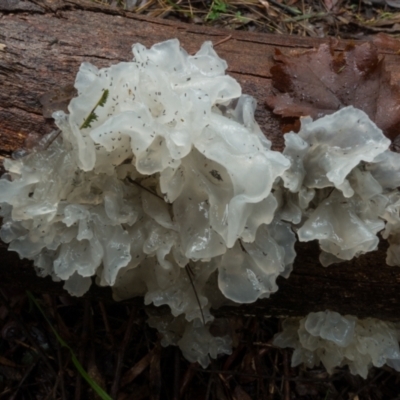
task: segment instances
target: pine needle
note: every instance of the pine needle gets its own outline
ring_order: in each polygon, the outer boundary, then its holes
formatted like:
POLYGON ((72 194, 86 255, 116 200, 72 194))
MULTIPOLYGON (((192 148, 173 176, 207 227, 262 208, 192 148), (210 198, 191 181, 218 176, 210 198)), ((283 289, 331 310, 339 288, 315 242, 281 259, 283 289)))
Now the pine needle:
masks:
POLYGON ((58 333, 39 304, 36 299, 30 291, 26 291, 29 298, 38 309, 43 316, 46 321, 49 325, 57 340, 61 346, 67 348, 69 351, 71 356, 71 360, 82 377, 83 377, 102 400, 112 400, 112 398, 91 378, 81 364, 78 359, 71 347, 66 343, 58 333))
POLYGON ((186 272, 188 276, 192 287, 200 310, 202 319, 204 326, 206 325, 205 319, 200 301, 195 287, 193 282, 191 274, 194 276, 194 274, 189 265, 186 265, 185 268, 186 272))

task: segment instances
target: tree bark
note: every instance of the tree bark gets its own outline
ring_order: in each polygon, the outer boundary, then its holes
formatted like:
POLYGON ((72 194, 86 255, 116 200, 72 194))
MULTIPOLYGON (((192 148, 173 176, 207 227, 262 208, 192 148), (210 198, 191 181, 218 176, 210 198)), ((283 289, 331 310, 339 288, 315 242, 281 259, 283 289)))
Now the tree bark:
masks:
MULTIPOLYGON (((328 40, 223 30, 214 28, 153 19, 79 0, 49 0, 37 1, 2 0, 0 7, 0 158, 9 157, 13 151, 23 146, 24 140, 29 133, 46 134, 54 128, 52 120, 44 118, 39 98, 48 91, 73 84, 79 66, 84 60, 101 67, 132 59, 131 46, 137 41, 147 46, 176 36, 188 52, 195 52, 205 40, 211 40, 217 47, 218 54, 229 63, 228 73, 237 79, 243 88, 243 92, 254 96, 259 103, 255 117, 276 151, 283 148, 283 140, 278 121, 264 106, 264 99, 271 89, 270 72, 275 47, 285 52, 291 49, 312 48, 328 40)), ((324 268, 318 262, 319 249, 316 243, 301 243, 296 246, 298 255, 290 279, 278 278, 279 291, 270 298, 253 304, 221 309, 215 313, 222 315, 241 314, 268 316, 293 316, 328 309, 361 317, 374 317, 390 320, 400 320, 400 269, 385 265, 386 244, 382 243, 379 250, 348 262, 324 268)), ((29 261, 19 260, 17 254, 7 251, 7 245, 0 243, 0 286, 8 288, 18 288, 49 293, 63 294, 62 284, 37 277, 29 261)), ((393 79, 400 81, 400 57, 397 48, 379 48, 386 57, 388 67, 392 72, 393 79)), ((86 296, 111 301, 110 289, 93 287, 86 296)), ((335 46, 339 52, 348 42, 340 41, 335 46)), ((138 305, 143 302, 139 299, 133 299, 138 305)))

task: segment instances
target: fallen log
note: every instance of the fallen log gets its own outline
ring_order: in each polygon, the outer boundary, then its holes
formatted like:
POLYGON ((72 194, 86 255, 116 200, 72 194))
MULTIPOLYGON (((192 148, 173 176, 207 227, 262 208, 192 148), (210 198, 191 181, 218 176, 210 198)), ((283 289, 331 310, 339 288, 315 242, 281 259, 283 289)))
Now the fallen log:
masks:
MULTIPOLYGON (((100 67, 131 59, 131 45, 137 41, 147 46, 176 36, 188 52, 195 52, 205 40, 211 40, 217 46, 218 54, 229 62, 228 73, 235 77, 243 87, 243 92, 253 95, 259 102, 256 117, 263 131, 272 142, 274 150, 281 150, 284 145, 278 119, 262 104, 271 87, 270 72, 275 47, 282 50, 314 47, 327 40, 322 39, 280 36, 236 31, 229 31, 162 20, 156 20, 78 0, 37 2, 8 0, 0 5, 0 80, 2 89, 0 93, 0 158, 10 157, 13 151, 23 146, 24 140, 29 133, 45 134, 53 130, 54 126, 51 119, 44 118, 39 98, 48 91, 72 84, 81 62, 88 61, 100 67)), ((385 243, 381 243, 380 249, 351 261, 324 268, 318 262, 319 249, 316 243, 302 243, 297 245, 297 258, 290 279, 278 278, 279 291, 268 299, 252 304, 217 311, 219 315, 242 314, 265 316, 304 315, 310 312, 328 309, 361 317, 374 317, 390 320, 400 319, 397 313, 400 306, 400 270, 385 264, 385 243)), ((65 294, 60 283, 36 277, 30 262, 19 259, 15 253, 8 252, 6 244, 0 243, 0 286, 7 288, 19 288, 46 293, 65 294)), ((379 51, 386 56, 387 66, 392 72, 393 79, 400 80, 400 67, 398 49, 382 47, 379 51)), ((111 301, 110 290, 93 287, 86 296, 111 301)), ((348 42, 340 41, 335 45, 338 51, 342 50, 348 42)), ((142 300, 134 299, 140 305, 142 300)))

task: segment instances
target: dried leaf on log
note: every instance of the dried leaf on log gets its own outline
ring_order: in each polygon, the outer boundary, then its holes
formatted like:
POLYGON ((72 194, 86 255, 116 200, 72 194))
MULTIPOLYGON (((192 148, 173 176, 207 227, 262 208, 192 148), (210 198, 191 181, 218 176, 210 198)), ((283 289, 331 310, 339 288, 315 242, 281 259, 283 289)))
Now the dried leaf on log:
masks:
POLYGON ((383 131, 392 141, 400 132, 400 85, 391 84, 391 74, 385 67, 384 57, 379 58, 376 46, 369 42, 358 45, 351 44, 346 47, 344 52, 335 54, 332 42, 328 44, 322 44, 316 49, 302 53, 296 52, 286 56, 276 49, 275 58, 276 63, 271 69, 273 84, 275 93, 267 98, 267 105, 277 114, 284 118, 291 118, 309 115, 314 119, 333 113, 341 108, 351 105, 364 111, 383 131))

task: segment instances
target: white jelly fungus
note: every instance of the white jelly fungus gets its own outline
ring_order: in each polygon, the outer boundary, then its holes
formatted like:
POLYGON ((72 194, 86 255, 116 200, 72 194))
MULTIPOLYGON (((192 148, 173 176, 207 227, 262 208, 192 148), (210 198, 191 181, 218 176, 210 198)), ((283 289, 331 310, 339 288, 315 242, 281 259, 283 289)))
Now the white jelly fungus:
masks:
POLYGON ((400 351, 399 347, 400 333, 400 325, 388 322, 384 322, 373 318, 361 319, 348 315, 344 316, 332 311, 323 312, 311 313, 306 318, 289 318, 283 321, 283 331, 275 336, 273 343, 277 346, 284 348, 289 347, 294 348, 292 363, 293 367, 303 363, 309 368, 317 366, 322 362, 328 372, 332 373, 335 367, 348 366, 351 372, 366 378, 369 370, 372 366, 381 367, 386 364, 400 372, 400 351))
POLYGON ((291 167, 283 173, 284 186, 292 193, 285 197, 290 199, 291 207, 285 207, 284 219, 295 221, 298 225, 297 235, 300 241, 318 240, 322 250, 320 260, 323 266, 349 259, 377 249, 379 241, 377 234, 385 228, 385 221, 388 222, 384 234, 391 244, 388 255, 389 265, 400 265, 397 234, 400 230, 399 208, 396 204, 399 195, 400 155, 388 150, 390 142, 364 112, 349 106, 314 122, 308 117, 301 119, 301 128, 298 134, 290 133, 285 135, 286 148, 283 152, 291 161, 291 167))
POLYGON ((399 155, 388 151, 390 142, 362 111, 348 107, 316 121, 304 117, 300 132, 285 134, 286 147, 283 154, 273 150, 254 118, 256 103, 252 97, 243 94, 237 81, 224 73, 227 66, 207 41, 193 57, 184 51, 177 40, 169 40, 147 49, 139 43, 133 46, 134 59, 101 69, 87 63, 81 65, 74 84, 78 94, 70 103, 67 112, 57 111, 53 115, 59 131, 43 139, 40 146, 31 152, 21 152, 3 164, 8 172, 0 180, 0 214, 3 218, 0 238, 22 257, 33 260, 37 273, 63 282, 70 295, 82 296, 89 288, 94 277, 98 285, 111 286, 116 300, 142 295, 146 304, 169 305, 171 315, 150 317, 149 323, 165 335, 163 343, 179 345, 187 359, 207 366, 211 357, 232 351, 229 335, 212 335, 208 329, 216 322, 209 309, 232 303, 250 303, 277 291, 276 278, 289 276, 295 257, 296 232, 300 241, 318 240, 322 249, 321 260, 323 266, 349 259, 377 248, 379 230, 389 240, 388 265, 400 265, 400 236, 399 155))

